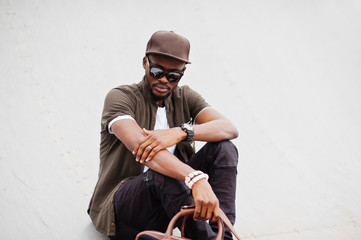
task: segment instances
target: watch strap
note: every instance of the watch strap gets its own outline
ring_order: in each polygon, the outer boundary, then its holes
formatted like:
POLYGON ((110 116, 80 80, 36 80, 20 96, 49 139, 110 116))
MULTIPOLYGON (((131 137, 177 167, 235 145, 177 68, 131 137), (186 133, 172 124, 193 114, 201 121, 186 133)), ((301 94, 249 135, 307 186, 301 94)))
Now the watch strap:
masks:
POLYGON ((192 141, 194 136, 194 132, 193 128, 190 124, 184 123, 180 125, 181 129, 186 132, 187 136, 185 140, 184 141, 190 142, 192 141))

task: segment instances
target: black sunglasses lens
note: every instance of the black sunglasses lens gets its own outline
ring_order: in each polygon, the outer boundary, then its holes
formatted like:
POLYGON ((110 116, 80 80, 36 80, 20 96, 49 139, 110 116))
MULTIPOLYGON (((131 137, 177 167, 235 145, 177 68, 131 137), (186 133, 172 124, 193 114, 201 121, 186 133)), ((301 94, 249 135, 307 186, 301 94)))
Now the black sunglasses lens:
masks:
POLYGON ((151 76, 156 79, 159 79, 163 77, 164 75, 164 71, 162 69, 155 67, 151 67, 149 71, 151 76))
POLYGON ((149 70, 150 76, 156 79, 159 79, 165 76, 169 82, 177 82, 181 79, 182 75, 181 73, 176 72, 172 72, 166 73, 163 69, 156 67, 151 66, 149 70))
POLYGON ((172 73, 168 73, 167 78, 169 82, 176 82, 180 80, 182 76, 180 75, 182 74, 176 73, 170 72, 172 73))

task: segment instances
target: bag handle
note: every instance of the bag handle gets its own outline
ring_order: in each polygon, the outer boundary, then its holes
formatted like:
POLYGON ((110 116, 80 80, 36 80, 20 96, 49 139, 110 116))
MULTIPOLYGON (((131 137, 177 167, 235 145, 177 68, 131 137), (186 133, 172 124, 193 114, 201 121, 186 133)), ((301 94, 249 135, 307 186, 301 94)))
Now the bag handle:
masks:
MULTIPOLYGON (((194 207, 195 206, 183 206, 179 212, 173 217, 169 223, 169 224, 162 240, 171 240, 172 233, 175 226, 176 221, 181 217, 184 217, 181 228, 181 233, 183 238, 184 236, 184 226, 186 218, 189 215, 193 215, 195 210, 194 207)), ((218 233, 216 239, 217 240, 222 240, 224 237, 224 227, 223 222, 220 217, 217 222, 218 226, 218 233)))
MULTIPOLYGON (((226 215, 220 207, 219 210, 220 218, 224 224, 228 227, 235 237, 239 240, 241 240, 241 239, 234 228, 232 224, 226 215)), ((195 206, 193 205, 189 206, 183 206, 181 210, 182 212, 182 209, 195 209, 195 206)), ((184 229, 185 219, 183 219, 182 226, 181 225, 182 232, 181 230, 182 236, 183 238, 184 236, 184 229)), ((224 236, 221 236, 223 237, 219 239, 223 239, 224 236)), ((184 218, 186 218, 185 216, 184 218)), ((216 239, 218 240, 218 238, 216 239)), ((193 212, 194 214, 194 211, 193 212)))
MULTIPOLYGON (((195 206, 183 206, 179 212, 172 218, 169 224, 163 240, 167 240, 172 238, 171 237, 175 224, 178 219, 179 218, 183 216, 184 218, 182 223, 181 230, 182 237, 184 237, 184 226, 186 219, 187 215, 193 215, 195 210, 195 206)), ((236 232, 232 224, 228 218, 225 214, 222 209, 219 208, 220 216, 220 217, 217 222, 218 226, 218 233, 216 239, 217 240, 222 240, 224 237, 224 224, 228 227, 235 237, 239 240, 241 240, 241 239, 236 232)))
POLYGON ((220 218, 224 223, 230 230, 233 234, 238 240, 242 240, 241 239, 234 228, 232 224, 226 215, 221 208, 219 208, 220 218))

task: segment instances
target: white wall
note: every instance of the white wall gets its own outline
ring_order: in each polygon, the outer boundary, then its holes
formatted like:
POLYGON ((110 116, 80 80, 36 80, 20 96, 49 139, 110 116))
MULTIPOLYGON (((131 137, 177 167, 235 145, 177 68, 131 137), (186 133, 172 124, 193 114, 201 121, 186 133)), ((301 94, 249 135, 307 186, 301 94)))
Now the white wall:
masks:
POLYGON ((361 5, 359 1, 285 1, 235 1, 186 0, 180 1, 141 0, 135 1, 84 1, 0 0, 0 239, 105 239, 93 227, 86 213, 87 205, 97 179, 100 119, 104 96, 109 89, 120 84, 139 82, 143 73, 141 63, 146 43, 153 32, 160 29, 173 30, 187 37, 191 42, 191 63, 181 84, 188 84, 198 91, 213 105, 237 125, 241 136, 234 141, 240 152, 236 227, 244 239, 341 239, 361 239, 361 124, 361 56, 361 5))

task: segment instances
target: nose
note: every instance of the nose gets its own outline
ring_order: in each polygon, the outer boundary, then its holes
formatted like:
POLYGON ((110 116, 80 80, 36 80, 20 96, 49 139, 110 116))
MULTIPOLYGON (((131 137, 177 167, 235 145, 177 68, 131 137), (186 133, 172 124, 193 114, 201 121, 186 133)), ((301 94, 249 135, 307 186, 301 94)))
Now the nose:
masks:
POLYGON ((168 83, 168 78, 167 80, 166 76, 161 77, 163 78, 158 79, 161 83, 166 84, 164 83, 168 83))

